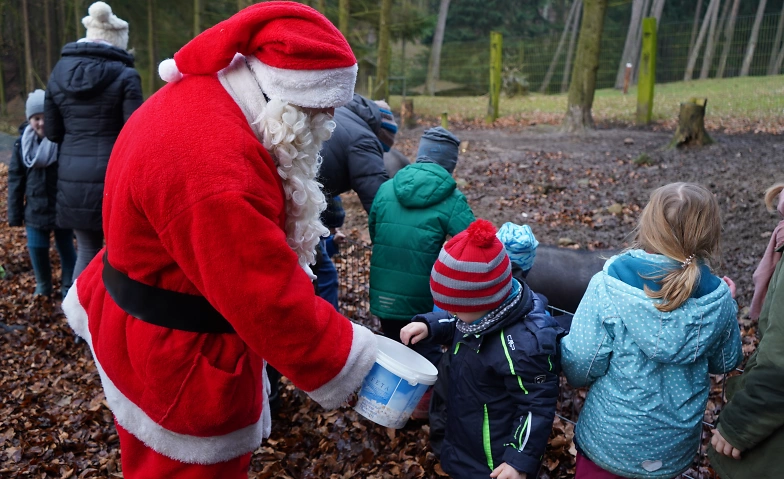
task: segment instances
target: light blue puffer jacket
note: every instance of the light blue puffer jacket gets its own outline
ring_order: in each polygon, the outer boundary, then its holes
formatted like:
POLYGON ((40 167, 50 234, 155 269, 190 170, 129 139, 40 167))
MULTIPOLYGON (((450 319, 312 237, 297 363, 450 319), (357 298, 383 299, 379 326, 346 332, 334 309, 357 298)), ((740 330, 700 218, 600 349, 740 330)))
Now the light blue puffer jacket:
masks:
POLYGON ((698 297, 691 297, 675 311, 664 313, 654 307, 655 303, 639 285, 633 287, 610 274, 610 266, 617 260, 643 262, 668 269, 677 264, 663 256, 633 250, 608 259, 602 271, 593 277, 574 317, 570 334, 562 340, 562 366, 569 383, 574 386, 591 386, 576 428, 575 441, 584 454, 603 469, 628 478, 672 478, 685 470, 693 459, 700 441, 701 424, 707 401, 710 384, 708 373, 719 374, 732 370, 742 358, 736 304, 727 285, 713 277, 715 288, 698 297))

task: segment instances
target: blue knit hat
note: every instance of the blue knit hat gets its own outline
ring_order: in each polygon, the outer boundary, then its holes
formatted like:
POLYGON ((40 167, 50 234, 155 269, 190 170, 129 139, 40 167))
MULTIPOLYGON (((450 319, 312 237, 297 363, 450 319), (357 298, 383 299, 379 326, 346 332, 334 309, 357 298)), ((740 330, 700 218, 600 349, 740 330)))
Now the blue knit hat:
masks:
POLYGON ((389 152, 394 144, 396 135, 398 128, 394 118, 394 116, 388 104, 382 100, 378 100, 374 102, 378 105, 381 116, 381 122, 377 132, 377 136, 381 143, 384 152, 389 152))
POLYGON ((442 127, 437 127, 426 130, 421 138, 417 154, 416 163, 434 163, 443 167, 451 174, 455 169, 458 157, 458 152, 460 141, 454 134, 442 127))
POLYGON ((528 225, 518 225, 507 221, 498 231, 496 235, 504 246, 511 261, 521 267, 522 270, 526 272, 531 269, 534 264, 538 243, 531 229, 528 225))
POLYGON ((342 205, 342 201, 341 196, 337 195, 327 199, 327 208, 322 212, 321 219, 323 224, 328 228, 339 228, 343 226, 345 218, 345 211, 342 205))

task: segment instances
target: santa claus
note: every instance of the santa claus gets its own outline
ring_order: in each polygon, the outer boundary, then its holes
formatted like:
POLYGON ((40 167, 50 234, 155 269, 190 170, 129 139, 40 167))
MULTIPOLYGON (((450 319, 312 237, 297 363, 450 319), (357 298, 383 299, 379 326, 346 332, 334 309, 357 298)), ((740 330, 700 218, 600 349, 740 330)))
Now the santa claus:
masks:
POLYGON ((331 135, 333 109, 351 100, 358 66, 345 37, 322 15, 299 3, 282 1, 256 4, 197 36, 158 68, 163 79, 171 82, 145 102, 127 122, 114 147, 107 171, 103 211, 106 246, 77 280, 62 305, 71 327, 90 346, 120 437, 124 478, 246 478, 250 456, 271 430, 265 365, 267 361, 327 409, 336 407, 358 388, 377 355, 375 337, 370 331, 347 320, 314 294, 310 267, 319 237, 328 233, 318 220, 326 202, 317 182, 320 145, 331 135))

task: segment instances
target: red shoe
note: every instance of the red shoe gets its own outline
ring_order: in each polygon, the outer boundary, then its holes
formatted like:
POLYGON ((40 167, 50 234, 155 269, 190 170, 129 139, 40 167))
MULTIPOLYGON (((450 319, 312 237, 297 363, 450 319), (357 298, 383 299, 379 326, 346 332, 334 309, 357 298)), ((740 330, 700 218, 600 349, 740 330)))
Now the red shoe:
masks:
POLYGON ((417 420, 427 420, 429 417, 429 408, 432 395, 432 388, 428 388, 428 389, 423 395, 412 413, 411 418, 417 420))

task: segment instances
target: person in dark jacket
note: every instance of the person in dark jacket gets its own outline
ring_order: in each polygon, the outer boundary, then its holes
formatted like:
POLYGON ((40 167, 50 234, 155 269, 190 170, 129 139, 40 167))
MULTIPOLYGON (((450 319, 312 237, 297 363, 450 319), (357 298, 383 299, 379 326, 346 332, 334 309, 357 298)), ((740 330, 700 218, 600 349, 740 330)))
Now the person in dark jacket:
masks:
POLYGON ((76 253, 73 244, 73 232, 69 229, 58 229, 55 224, 55 203, 57 180, 57 145, 44 137, 44 91, 39 89, 29 94, 26 104, 26 116, 29 120, 19 127, 20 137, 14 144, 12 157, 8 174, 8 220, 10 226, 26 226, 28 248, 36 280, 35 295, 49 296, 53 290, 51 266, 49 257, 50 237, 54 231, 55 243, 61 262, 61 292, 64 297, 71 285, 76 253))
POLYGON ((455 479, 485 477, 512 479, 535 477, 551 431, 558 393, 559 358, 558 341, 563 332, 554 319, 545 314, 544 307, 527 286, 512 277, 510 260, 491 223, 480 219, 449 241, 441 251, 431 273, 430 287, 436 306, 446 311, 417 315, 401 331, 400 340, 405 344, 426 341, 449 345, 450 362, 448 384, 446 432, 440 459, 443 470, 455 479))
MULTIPOLYGON (((351 190, 356 192, 366 212, 369 212, 376 194, 380 186, 389 179, 384 163, 384 154, 393 146, 397 129, 393 114, 385 102, 369 100, 355 93, 352 100, 345 106, 335 109, 334 119, 336 126, 331 138, 325 143, 321 151, 322 163, 319 173, 319 180, 322 184, 328 207, 321 219, 326 227, 334 228, 328 224, 336 204, 332 199, 351 190)), ((315 271, 318 277, 319 295, 338 308, 337 273, 328 253, 326 240, 322 240, 319 245, 320 260, 315 271)))
POLYGON ((74 229, 78 248, 74 277, 78 276, 103 245, 102 216, 102 203, 105 173, 112 148, 124 124, 143 101, 139 74, 134 69, 134 58, 127 52, 128 24, 111 13, 110 7, 102 1, 90 5, 88 16, 81 21, 86 28, 86 38, 64 46, 61 55, 50 76, 46 92, 45 105, 46 137, 60 146, 57 193, 57 223, 59 227, 74 229))

